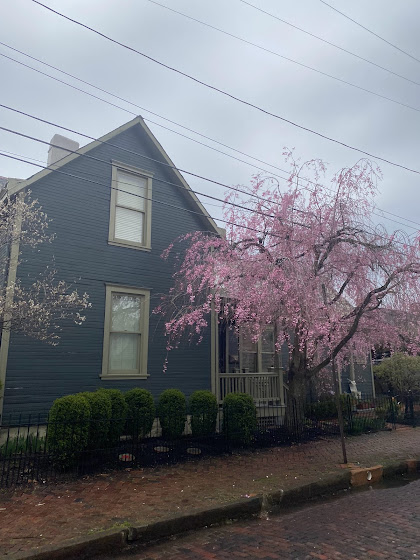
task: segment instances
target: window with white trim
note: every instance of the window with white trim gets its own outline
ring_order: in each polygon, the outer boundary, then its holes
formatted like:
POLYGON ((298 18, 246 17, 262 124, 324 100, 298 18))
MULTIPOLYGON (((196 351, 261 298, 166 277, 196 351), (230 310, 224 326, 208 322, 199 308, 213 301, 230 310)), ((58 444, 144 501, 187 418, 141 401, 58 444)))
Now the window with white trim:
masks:
POLYGON ((102 377, 119 379, 123 377, 130 378, 147 378, 148 323, 149 319, 150 294, 148 290, 107 285, 106 290, 106 301, 104 335, 102 377))
POLYGON ((142 170, 118 164, 114 162, 112 174, 112 184, 110 210, 109 243, 142 249, 151 249, 151 208, 152 186, 152 174, 142 170))

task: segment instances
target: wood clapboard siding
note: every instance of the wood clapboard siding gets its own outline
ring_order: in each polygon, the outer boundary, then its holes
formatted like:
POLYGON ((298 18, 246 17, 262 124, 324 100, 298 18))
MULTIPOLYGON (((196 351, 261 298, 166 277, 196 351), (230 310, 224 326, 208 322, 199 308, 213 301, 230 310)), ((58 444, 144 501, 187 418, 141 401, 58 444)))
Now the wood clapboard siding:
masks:
MULTIPOLYGON (((162 318, 151 314, 149 330, 148 371, 150 377, 146 380, 103 381, 98 377, 101 373, 105 303, 105 283, 151 289, 151 310, 156 306, 162 293, 167 293, 172 283, 173 264, 164 261, 159 255, 178 236, 192 231, 209 229, 208 221, 204 217, 155 203, 152 207, 152 252, 109 245, 108 240, 111 166, 80 156, 60 169, 64 172, 85 177, 106 185, 101 186, 57 173, 50 174, 31 185, 32 196, 37 199, 51 220, 50 229, 57 236, 53 243, 41 246, 39 251, 25 250, 18 268, 18 278, 26 286, 53 261, 59 278, 76 284, 78 290, 89 294, 92 308, 86 311, 86 322, 81 326, 65 324, 58 347, 54 347, 21 335, 13 334, 10 343, 5 392, 4 413, 45 413, 56 398, 67 394, 104 387, 111 387, 126 390, 136 386, 147 388, 156 396, 165 388, 176 387, 188 394, 197 389, 210 389, 210 335, 200 345, 186 344, 170 353, 167 373, 162 371, 166 353, 162 318)), ((180 183, 172 171, 144 158, 107 145, 101 145, 87 153, 109 162, 116 160, 154 173, 153 186, 153 199, 189 209, 197 210, 183 189, 159 182, 159 179, 180 183)), ((138 124, 113 138, 111 143, 156 159, 163 159, 142 128, 138 124)))

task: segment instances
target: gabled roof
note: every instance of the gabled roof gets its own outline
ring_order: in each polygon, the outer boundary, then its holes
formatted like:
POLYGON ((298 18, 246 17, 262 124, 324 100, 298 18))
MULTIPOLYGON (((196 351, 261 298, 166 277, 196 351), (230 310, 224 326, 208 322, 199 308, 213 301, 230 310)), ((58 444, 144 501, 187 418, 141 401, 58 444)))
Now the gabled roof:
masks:
POLYGON ((42 170, 25 180, 20 181, 13 180, 8 182, 8 191, 11 195, 22 190, 70 162, 124 132, 132 127, 139 126, 144 130, 151 141, 163 157, 163 159, 185 189, 185 193, 190 196, 196 209, 203 214, 203 217, 207 219, 212 230, 219 233, 219 229, 216 224, 183 177, 159 142, 145 123, 141 116, 139 116, 126 123, 98 139, 91 142, 83 147, 63 158, 47 168, 42 170))

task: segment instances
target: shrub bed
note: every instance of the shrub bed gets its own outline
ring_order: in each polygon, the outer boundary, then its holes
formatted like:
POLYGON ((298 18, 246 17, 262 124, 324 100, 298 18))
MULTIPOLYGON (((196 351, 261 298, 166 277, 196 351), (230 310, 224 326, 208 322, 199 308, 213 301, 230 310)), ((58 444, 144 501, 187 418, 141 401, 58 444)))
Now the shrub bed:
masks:
MULTIPOLYGON (((338 415, 337 408, 336 397, 333 395, 329 395, 320 398, 317 402, 307 404, 305 408, 305 417, 318 421, 336 419, 338 415)), ((352 410, 356 402, 354 398, 349 394, 342 394, 340 397, 343 415, 344 418, 350 417, 352 413, 352 410)))

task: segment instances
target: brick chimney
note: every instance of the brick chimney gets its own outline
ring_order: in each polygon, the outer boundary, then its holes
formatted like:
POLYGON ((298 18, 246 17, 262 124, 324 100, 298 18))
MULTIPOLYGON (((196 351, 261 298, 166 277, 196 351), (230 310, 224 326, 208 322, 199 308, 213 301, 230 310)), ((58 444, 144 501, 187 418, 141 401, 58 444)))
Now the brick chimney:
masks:
POLYGON ((48 156, 47 165, 49 166, 54 164, 71 153, 69 151, 77 151, 79 147, 79 143, 75 141, 65 137, 59 134, 55 134, 50 142, 50 146, 48 152, 48 156))

